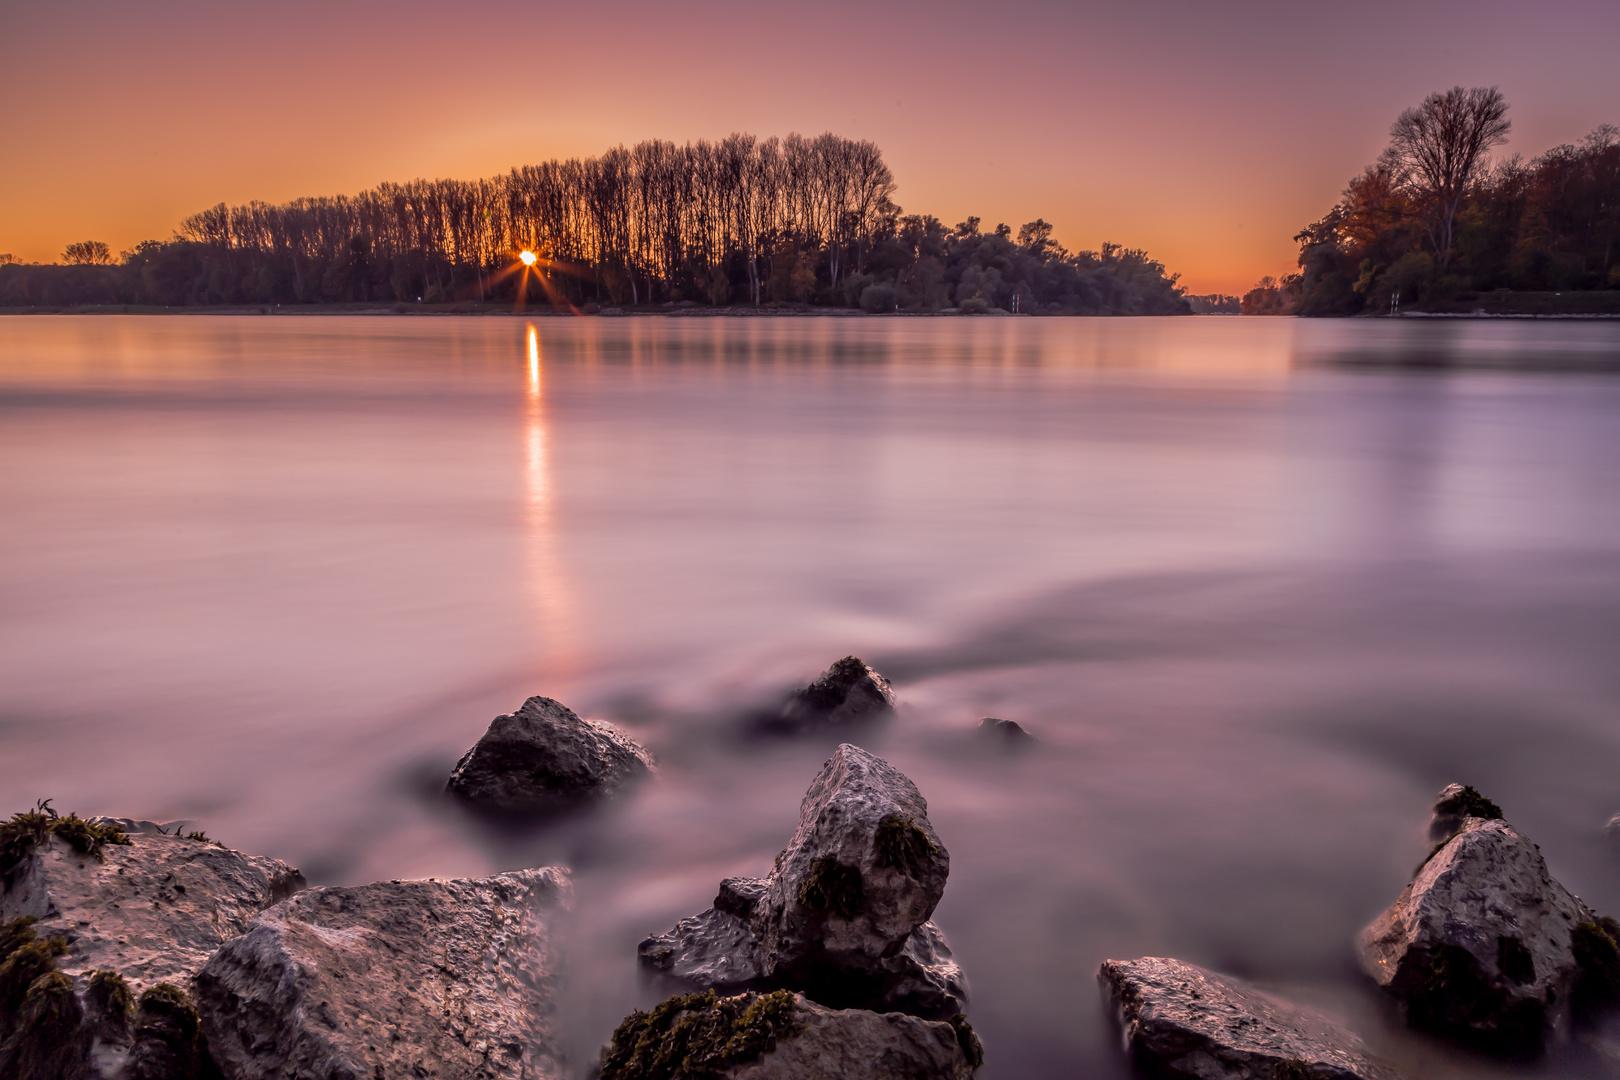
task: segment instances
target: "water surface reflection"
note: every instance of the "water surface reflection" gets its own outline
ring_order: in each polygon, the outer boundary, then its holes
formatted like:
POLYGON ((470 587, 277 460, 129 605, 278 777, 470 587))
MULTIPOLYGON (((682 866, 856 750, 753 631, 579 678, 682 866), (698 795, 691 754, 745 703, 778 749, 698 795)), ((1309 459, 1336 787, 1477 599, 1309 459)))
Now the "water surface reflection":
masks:
MULTIPOLYGON (((954 858, 939 916, 974 984, 973 1017, 991 1053, 984 1077, 1122 1077, 1091 977, 1102 956, 1165 953, 1248 975, 1377 1023, 1348 953, 1351 935, 1396 892, 1421 854, 1426 800, 1453 777, 1484 787, 1543 848, 1556 874, 1600 910, 1620 910, 1620 879, 1600 827, 1620 806, 1620 676, 1611 660, 1620 623, 1620 476, 1613 453, 1620 385, 1601 375, 1537 374, 1537 365, 1613 355, 1620 327, 1223 320, 193 318, 0 320, 0 792, 18 806, 49 795, 63 808, 199 821, 231 844, 290 858, 323 882, 482 872, 543 858, 572 863, 581 897, 571 936, 570 1034, 579 1061, 644 994, 631 964, 636 940, 707 903, 720 876, 765 870, 828 743, 739 743, 735 716, 850 650, 891 674, 903 703, 897 720, 862 737, 917 780, 954 858), (657 751, 663 773, 624 805, 529 838, 489 837, 427 796, 492 717, 537 692, 623 724, 657 751), (1362 359, 1437 355, 1530 369, 1472 374, 1351 370, 1362 359), (1005 757, 972 738, 982 715, 1015 718, 1042 739, 1036 753, 1005 757)), ((1425 1076, 1482 1075, 1482 1068, 1419 1041, 1399 1044, 1425 1076)), ((1603 1065, 1560 1059, 1542 1072, 1603 1076, 1603 1065)))

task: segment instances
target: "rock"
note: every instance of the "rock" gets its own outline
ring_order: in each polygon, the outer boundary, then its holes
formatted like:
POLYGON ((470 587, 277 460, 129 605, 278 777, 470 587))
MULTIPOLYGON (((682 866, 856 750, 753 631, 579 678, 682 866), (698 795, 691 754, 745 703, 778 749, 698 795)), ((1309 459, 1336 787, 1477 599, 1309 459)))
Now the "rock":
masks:
POLYGON ((620 1025, 602 1059, 600 1080, 671 1080, 678 1076, 708 1075, 737 1080, 967 1080, 983 1059, 977 1039, 963 1017, 940 1023, 900 1013, 829 1009, 787 991, 722 998, 711 992, 670 998, 648 1013, 635 1012, 620 1025))
POLYGON ((1620 814, 1616 814, 1605 824, 1605 836, 1612 850, 1620 851, 1620 814))
POLYGON ((1454 783, 1441 790, 1433 806, 1429 830, 1430 843, 1442 844, 1458 833, 1470 818, 1490 820, 1503 820, 1503 814, 1499 806, 1472 787, 1454 783))
POLYGON ((0 886, 0 921, 29 915, 36 919, 33 929, 42 938, 61 937, 69 947, 57 966, 77 981, 98 968, 117 972, 138 992, 165 982, 185 985, 219 946, 244 930, 262 910, 294 893, 307 884, 298 870, 277 859, 245 854, 207 842, 143 833, 130 836, 128 845, 104 847, 99 860, 54 837, 36 848, 12 870, 10 884, 0 886))
POLYGON ((824 766, 802 801, 798 828, 766 879, 726 879, 712 908, 641 944, 639 954, 643 965, 689 984, 727 990, 773 986, 802 991, 815 1000, 838 1007, 894 1009, 940 1019, 961 1011, 966 998, 965 981, 931 915, 942 895, 950 859, 927 817, 927 804, 910 780, 882 760, 851 744, 842 744, 824 766))
POLYGON ((1001 742, 1010 745, 1025 745, 1037 741, 1015 721, 987 717, 982 719, 977 730, 981 737, 1001 742))
POLYGON ((525 816, 559 811, 589 799, 614 795, 653 770, 651 754, 605 722, 584 720, 554 699, 534 695, 517 712, 496 717, 483 737, 458 761, 445 790, 476 810, 497 816, 525 816))
POLYGON ((1538 848, 1502 819, 1500 809, 1471 789, 1451 784, 1438 798, 1430 834, 1440 843, 1393 905, 1359 935, 1358 950, 1363 967, 1379 985, 1401 999, 1409 1021, 1415 1026, 1453 1037, 1487 1050, 1514 1055, 1533 1054, 1566 1030, 1572 1006, 1606 996, 1607 967, 1620 968, 1613 940, 1620 927, 1599 918, 1550 875, 1538 848))
MULTIPOLYGON (((278 860, 245 855, 210 842, 145 832, 80 851, 54 831, 30 843, 0 889, 0 918, 6 919, 3 948, 40 970, 11 1032, 0 1017, 0 1076, 91 1077, 121 1080, 157 1080, 204 1075, 208 1055, 198 1036, 197 1016, 184 988, 218 945, 246 928, 262 909, 305 886, 299 871, 278 860)), ((73 837, 77 818, 50 819, 73 837)))
POLYGON ((561 1075, 552 1024, 556 972, 549 939, 551 920, 571 896, 567 870, 553 867, 500 874, 489 878, 384 882, 353 888, 324 887, 307 890, 265 911, 246 932, 219 949, 196 978, 198 1008, 211 1053, 230 1080, 368 1080, 375 1076, 533 1080, 561 1075))
POLYGON ((193 819, 180 819, 163 822, 140 819, 100 816, 87 819, 93 824, 104 826, 116 826, 127 834, 174 835, 182 835, 198 822, 193 819))
POLYGON ((1146 957, 1129 961, 1107 960, 1100 966, 1099 979, 1112 1002, 1127 1048, 1150 1069, 1173 1076, 1197 1077, 1201 1080, 1396 1080, 1399 1074, 1367 1054, 1358 1036, 1324 1018, 1275 999, 1239 981, 1175 959, 1146 957))
POLYGON ((779 718, 768 718, 762 726, 780 730, 794 731, 815 728, 844 726, 889 715, 893 711, 894 695, 887 680, 862 660, 853 656, 847 656, 835 663, 810 685, 794 693, 784 705, 779 718))
POLYGON ((174 1080, 178 1078, 198 1078, 211 1073, 213 1064, 203 1040, 198 1013, 193 1003, 183 991, 169 984, 161 984, 142 994, 136 1014, 134 1026, 134 1043, 120 1080, 174 1080))

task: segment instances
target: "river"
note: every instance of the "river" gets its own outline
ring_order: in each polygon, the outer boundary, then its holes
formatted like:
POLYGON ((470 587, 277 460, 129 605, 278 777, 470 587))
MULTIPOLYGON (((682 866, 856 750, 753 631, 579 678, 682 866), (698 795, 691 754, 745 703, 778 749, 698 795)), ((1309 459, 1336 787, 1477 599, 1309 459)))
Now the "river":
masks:
MULTIPOLYGON (((1554 874, 1598 910, 1620 914, 1620 863, 1602 832, 1620 799, 1620 380, 1602 370, 1620 356, 1620 324, 1256 319, 229 317, 10 317, 0 336, 0 811, 51 798, 59 810, 193 821, 230 846, 289 859, 318 884, 487 873, 547 860, 573 866, 579 898, 565 938, 569 1052, 582 1069, 624 1013, 653 999, 634 969, 637 940, 707 906, 721 876, 764 873, 792 830, 800 797, 835 740, 739 740, 737 717, 854 652, 893 679, 899 715, 857 739, 917 781, 952 860, 937 916, 969 978, 988 1080, 1129 1076, 1094 982, 1102 958, 1168 954, 1247 977, 1352 1021, 1424 1077, 1492 1075, 1492 1068, 1393 1027, 1353 964, 1352 936, 1397 894, 1424 853, 1427 804, 1447 781, 1474 783, 1543 849, 1554 874), (437 798, 450 766, 496 715, 541 692, 624 728, 660 757, 661 773, 620 805, 524 836, 490 834, 437 798), (1015 719, 1040 740, 1020 755, 975 738, 981 716, 1015 719)), ((1575 1051, 1530 1070, 1547 1076, 1612 1075, 1616 1067, 1575 1051)))

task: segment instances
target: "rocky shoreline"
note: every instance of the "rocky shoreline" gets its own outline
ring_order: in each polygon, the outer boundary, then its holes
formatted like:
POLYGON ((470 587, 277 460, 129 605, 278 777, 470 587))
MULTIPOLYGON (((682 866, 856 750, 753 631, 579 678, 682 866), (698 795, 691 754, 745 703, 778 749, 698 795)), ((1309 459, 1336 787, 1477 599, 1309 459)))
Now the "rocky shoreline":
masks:
MULTIPOLYGON (((573 903, 569 869, 555 866, 466 878, 312 887, 286 862, 230 850, 184 824, 60 815, 45 802, 0 824, 0 1077, 21 1080, 362 1080, 403 1077, 551 1080, 586 1074, 605 1080, 880 1080, 970 1080, 985 1055, 968 1019, 969 983, 932 916, 945 890, 951 858, 916 784, 881 758, 844 740, 809 783, 794 831, 765 875, 721 880, 711 907, 641 941, 634 960, 665 1000, 625 1018, 595 1063, 565 1061, 558 1030, 563 919, 573 903)), ((1434 848, 1403 891, 1355 942, 1362 969, 1409 1027, 1510 1062, 1530 1060, 1592 1028, 1620 1000, 1620 923, 1596 913, 1552 878, 1540 853, 1479 791, 1453 783, 1436 798, 1430 831, 1434 848)), ((1363 1034, 1232 977, 1169 957, 1103 961, 1097 978, 1132 1060, 1152 1075, 1241 1079, 1398 1080, 1403 1071, 1368 1049, 1363 1034)), ((480 818, 535 821, 657 781, 654 756, 607 723, 583 719, 552 698, 535 697, 495 720, 446 781, 446 796, 480 818)), ((893 688, 865 662, 851 656, 747 725, 754 735, 847 734, 893 714, 893 688)), ((986 718, 979 734, 995 744, 1040 745, 1013 721, 986 718)))

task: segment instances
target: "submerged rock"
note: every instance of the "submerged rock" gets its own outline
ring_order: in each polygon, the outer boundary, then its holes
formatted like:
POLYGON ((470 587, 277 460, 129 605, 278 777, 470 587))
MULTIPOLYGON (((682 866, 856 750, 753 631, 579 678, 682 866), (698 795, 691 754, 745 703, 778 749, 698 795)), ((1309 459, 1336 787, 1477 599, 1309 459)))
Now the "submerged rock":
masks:
POLYGON ((385 882, 354 888, 311 888, 264 912, 247 932, 221 947, 197 977, 198 1008, 213 1057, 232 1080, 287 1080, 427 1076, 523 1080, 555 1077, 561 1073, 552 1026, 556 974, 549 939, 550 920, 571 895, 567 871, 556 867, 499 874, 491 878, 385 882))
POLYGON ((1107 960, 1100 966, 1099 979, 1112 1002, 1127 1047, 1148 1068, 1172 1075, 1216 1080, 1397 1080, 1399 1073, 1368 1055, 1358 1036, 1324 1018, 1277 1000, 1239 981, 1175 959, 1146 957, 1130 961, 1107 960))
POLYGON ((726 990, 774 986, 800 990, 823 1004, 902 1011, 941 1019, 961 1011, 966 998, 965 982, 940 931, 928 920, 944 891, 950 859, 927 817, 927 803, 909 779, 882 760, 851 744, 842 744, 824 766, 802 801, 798 828, 766 879, 727 878, 712 908, 642 942, 638 953, 643 965, 690 984, 726 990))
POLYGON ((1500 808, 1470 788, 1452 784, 1437 799, 1430 835, 1439 844, 1392 906, 1361 933, 1357 946, 1362 965, 1377 983, 1401 1000, 1410 1023, 1501 1054, 1532 1055, 1565 1030, 1573 1007, 1595 1003, 1614 994, 1610 982, 1620 983, 1620 958, 1614 939, 1620 926, 1598 917, 1550 875, 1539 849, 1501 818, 1500 808))
POLYGON ((600 1080, 673 1080, 677 1077, 705 1076, 744 1080, 967 1080, 983 1058, 977 1039, 963 1018, 939 1023, 900 1013, 829 1009, 788 991, 721 997, 711 992, 673 997, 647 1013, 635 1012, 618 1027, 601 1060, 600 1080))
POLYGON ((606 722, 584 720, 554 699, 534 695, 518 711, 496 717, 483 737, 459 760, 448 781, 446 791, 480 812, 503 816, 521 816, 553 812, 595 798, 611 796, 652 771, 652 755, 606 722))
POLYGON ((1033 736, 1014 721, 990 717, 986 717, 981 720, 977 730, 981 737, 1010 745, 1025 745, 1036 741, 1033 736))
POLYGON ((824 727, 838 727, 885 716, 893 712, 894 697, 891 687, 884 677, 858 657, 847 656, 837 662, 808 686, 795 692, 784 705, 779 717, 766 718, 761 725, 772 730, 795 731, 824 727))

